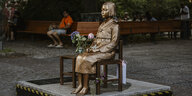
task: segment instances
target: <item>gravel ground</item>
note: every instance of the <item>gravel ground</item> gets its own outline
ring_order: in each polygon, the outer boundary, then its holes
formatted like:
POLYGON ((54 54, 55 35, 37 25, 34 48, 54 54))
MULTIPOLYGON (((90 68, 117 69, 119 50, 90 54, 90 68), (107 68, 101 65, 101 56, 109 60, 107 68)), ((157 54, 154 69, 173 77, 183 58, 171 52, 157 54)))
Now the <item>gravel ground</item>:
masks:
MULTIPOLYGON (((174 96, 191 96, 192 92, 192 40, 170 40, 168 41, 158 41, 157 44, 148 43, 132 44, 124 45, 123 54, 124 52, 124 59, 128 62, 127 69, 127 77, 133 79, 141 80, 143 81, 161 84, 171 86, 173 93, 174 91, 174 96)), ((16 53, 20 55, 8 56, 0 56, 0 96, 15 96, 15 82, 22 80, 32 80, 59 77, 59 56, 67 54, 74 54, 75 48, 69 45, 71 44, 66 44, 63 49, 47 48, 48 41, 40 40, 42 41, 21 41, 17 41, 5 42, 5 48, 10 48, 16 51, 16 53), (21 54, 26 54, 22 56, 21 54)), ((71 61, 67 60, 68 64, 65 68, 65 70, 70 71, 71 69, 71 61)), ((115 66, 112 66, 109 73, 114 75, 116 71, 115 66)))

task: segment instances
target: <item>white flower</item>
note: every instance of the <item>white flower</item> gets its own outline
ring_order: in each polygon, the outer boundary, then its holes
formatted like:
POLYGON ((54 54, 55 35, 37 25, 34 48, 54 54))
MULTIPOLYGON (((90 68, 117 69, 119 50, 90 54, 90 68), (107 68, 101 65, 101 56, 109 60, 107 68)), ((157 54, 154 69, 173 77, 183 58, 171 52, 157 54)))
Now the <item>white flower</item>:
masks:
POLYGON ((88 35, 88 39, 93 39, 94 38, 94 34, 93 33, 89 33, 88 35))
POLYGON ((85 41, 87 39, 84 37, 83 36, 82 41, 85 41))

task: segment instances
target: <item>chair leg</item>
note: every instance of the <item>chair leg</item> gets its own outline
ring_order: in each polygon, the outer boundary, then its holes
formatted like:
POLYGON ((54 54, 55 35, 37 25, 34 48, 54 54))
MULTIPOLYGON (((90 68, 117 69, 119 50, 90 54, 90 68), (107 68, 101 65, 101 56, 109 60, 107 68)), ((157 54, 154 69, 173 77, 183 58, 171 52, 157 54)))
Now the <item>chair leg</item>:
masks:
POLYGON ((118 90, 121 91, 122 91, 122 63, 121 61, 118 65, 119 69, 119 76, 118 79, 119 77, 118 86, 118 90))
POLYGON ((107 84, 108 76, 107 77, 108 73, 108 69, 107 65, 104 65, 104 77, 105 75, 104 79, 104 83, 103 87, 106 88, 107 88, 107 84))
POLYGON ((63 85, 63 69, 64 71, 63 66, 63 57, 61 55, 60 60, 60 85, 63 85))
POLYGON ((100 93, 100 82, 97 82, 97 78, 100 78, 100 64, 98 62, 96 65, 96 94, 99 95, 100 93))
POLYGON ((75 67, 76 63, 75 65, 76 59, 73 59, 72 64, 72 78, 73 88, 76 88, 76 76, 75 67))

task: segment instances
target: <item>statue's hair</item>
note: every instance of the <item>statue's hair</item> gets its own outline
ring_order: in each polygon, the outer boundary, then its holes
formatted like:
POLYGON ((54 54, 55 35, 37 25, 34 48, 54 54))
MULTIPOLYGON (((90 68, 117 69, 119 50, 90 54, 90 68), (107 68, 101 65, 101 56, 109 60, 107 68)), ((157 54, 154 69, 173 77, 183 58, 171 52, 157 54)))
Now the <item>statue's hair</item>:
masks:
POLYGON ((104 6, 104 5, 108 6, 109 10, 109 16, 112 17, 116 16, 116 12, 115 8, 116 8, 115 4, 112 2, 106 2, 102 5, 104 6))

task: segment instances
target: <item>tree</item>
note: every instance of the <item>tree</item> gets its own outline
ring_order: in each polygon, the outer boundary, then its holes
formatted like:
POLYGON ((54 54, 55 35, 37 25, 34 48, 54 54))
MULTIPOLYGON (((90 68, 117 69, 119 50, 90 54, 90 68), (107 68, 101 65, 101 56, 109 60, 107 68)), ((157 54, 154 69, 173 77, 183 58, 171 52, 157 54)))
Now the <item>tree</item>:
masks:
POLYGON ((80 4, 81 0, 29 0, 27 5, 26 6, 24 10, 22 10, 22 16, 24 19, 33 20, 60 20, 62 17, 62 11, 68 9, 71 14, 72 18, 77 19, 75 20, 79 19, 80 15, 80 10, 81 8, 79 4, 80 4))
POLYGON ((112 2, 116 3, 117 9, 117 13, 118 17, 122 17, 124 13, 124 12, 128 12, 130 16, 132 16, 136 14, 144 15, 147 11, 151 12, 153 16, 159 20, 166 20, 172 18, 172 19, 177 16, 179 15, 179 11, 180 5, 181 0, 100 0, 101 3, 108 1, 112 1, 112 2))

